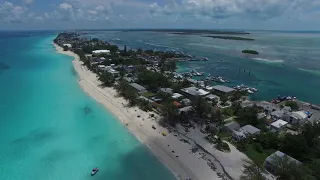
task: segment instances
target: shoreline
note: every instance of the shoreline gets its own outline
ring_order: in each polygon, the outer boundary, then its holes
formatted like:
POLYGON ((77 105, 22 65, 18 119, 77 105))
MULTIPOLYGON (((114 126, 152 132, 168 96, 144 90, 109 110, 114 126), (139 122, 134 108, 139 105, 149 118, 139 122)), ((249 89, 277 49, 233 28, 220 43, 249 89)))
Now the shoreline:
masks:
POLYGON ((72 62, 78 76, 78 82, 80 86, 86 93, 104 106, 118 120, 143 144, 147 146, 148 148, 159 161, 170 170, 177 179, 185 180, 188 176, 195 180, 220 179, 215 171, 211 169, 206 160, 202 159, 201 153, 197 154, 191 153, 192 145, 181 141, 179 136, 173 133, 168 133, 165 137, 161 135, 161 132, 168 132, 168 130, 158 125, 157 120, 156 119, 161 117, 153 112, 145 112, 136 107, 126 107, 127 101, 117 95, 116 89, 110 88, 105 88, 99 87, 100 83, 96 75, 83 66, 78 55, 70 51, 64 51, 61 47, 54 43, 53 43, 58 53, 70 56, 74 58, 72 62), (155 118, 150 118, 150 113, 155 114, 155 118), (154 124, 156 130, 151 128, 154 124))

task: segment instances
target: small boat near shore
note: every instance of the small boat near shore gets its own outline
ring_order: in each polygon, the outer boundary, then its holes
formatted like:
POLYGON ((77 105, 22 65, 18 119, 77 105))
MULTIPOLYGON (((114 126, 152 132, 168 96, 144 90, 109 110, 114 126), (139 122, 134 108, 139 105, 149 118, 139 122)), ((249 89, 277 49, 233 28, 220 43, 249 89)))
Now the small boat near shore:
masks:
POLYGON ((242 84, 240 85, 238 85, 233 88, 239 91, 244 91, 250 94, 254 94, 254 93, 258 92, 258 89, 246 86, 242 84))
POLYGON ((94 168, 91 172, 91 176, 94 176, 99 170, 99 168, 95 167, 97 168, 94 168))

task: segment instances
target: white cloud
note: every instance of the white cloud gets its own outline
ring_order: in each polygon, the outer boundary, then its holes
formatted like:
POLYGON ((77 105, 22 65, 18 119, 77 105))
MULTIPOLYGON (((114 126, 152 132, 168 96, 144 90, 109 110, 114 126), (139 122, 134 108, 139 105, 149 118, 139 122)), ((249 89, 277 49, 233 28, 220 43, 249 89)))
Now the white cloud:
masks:
POLYGON ((201 17, 220 18, 238 17, 255 18, 260 18, 267 19, 271 18, 278 17, 287 12, 287 8, 288 9, 295 11, 300 8, 314 6, 314 1, 312 0, 251 0, 183 0, 179 1, 173 1, 167 4, 160 6, 156 3, 150 4, 149 6, 149 10, 151 14, 156 16, 163 15, 177 15, 194 17, 203 16, 201 17))
POLYGON ((12 23, 21 22, 25 20, 24 13, 25 15, 25 11, 23 7, 21 6, 16 6, 11 3, 6 1, 2 4, 0 4, 0 23, 12 23))
POLYGON ((83 6, 79 6, 78 4, 62 3, 58 5, 57 9, 50 13, 45 13, 44 16, 46 19, 57 20, 75 22, 79 22, 100 21, 105 21, 109 19, 109 17, 108 17, 111 13, 112 12, 111 7, 107 5, 107 4, 103 6, 101 5, 85 7, 83 6))

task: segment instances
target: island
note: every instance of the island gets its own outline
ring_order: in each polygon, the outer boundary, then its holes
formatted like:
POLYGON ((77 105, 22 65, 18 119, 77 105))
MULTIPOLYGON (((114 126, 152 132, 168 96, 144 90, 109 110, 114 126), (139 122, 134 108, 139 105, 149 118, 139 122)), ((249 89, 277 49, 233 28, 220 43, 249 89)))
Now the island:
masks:
POLYGON ((242 53, 246 54, 250 54, 257 55, 260 53, 254 50, 243 50, 242 53))
POLYGON ((219 39, 234 40, 238 40, 249 41, 253 41, 256 39, 248 38, 233 36, 201 36, 203 37, 207 37, 219 39))
MULTIPOLYGON (((307 111, 301 111, 302 107, 306 107, 305 103, 291 96, 278 97, 269 102, 248 100, 246 96, 259 90, 242 85, 233 88, 221 85, 210 86, 210 76, 204 81, 195 80, 176 72, 176 63, 178 58, 185 58, 184 54, 168 51, 160 51, 139 49, 135 50, 127 50, 126 45, 122 50, 117 46, 96 38, 87 39, 72 32, 66 32, 58 35, 54 42, 58 52, 75 56, 73 63, 79 79, 78 83, 87 93, 102 104, 152 151, 156 157, 182 179, 220 179, 251 179, 253 173, 258 179, 265 180, 264 176, 271 176, 270 172, 282 179, 288 179, 288 175, 294 172, 294 180, 299 180, 308 177, 307 179, 319 179, 320 156, 319 149, 320 124, 316 123, 320 118, 320 107, 311 104, 307 111), (63 44, 71 44, 67 51, 63 51, 63 44), (264 171, 268 174, 260 174, 264 171)), ((243 53, 258 54, 255 50, 244 50, 243 53)), ((91 111, 85 108, 85 114, 91 111)))
POLYGON ((195 35, 212 34, 218 34, 235 35, 243 35, 250 34, 250 33, 242 31, 221 30, 209 30, 191 29, 129 29, 127 30, 122 30, 122 32, 140 31, 143 32, 143 31, 154 32, 165 32, 173 34, 184 35, 195 35))

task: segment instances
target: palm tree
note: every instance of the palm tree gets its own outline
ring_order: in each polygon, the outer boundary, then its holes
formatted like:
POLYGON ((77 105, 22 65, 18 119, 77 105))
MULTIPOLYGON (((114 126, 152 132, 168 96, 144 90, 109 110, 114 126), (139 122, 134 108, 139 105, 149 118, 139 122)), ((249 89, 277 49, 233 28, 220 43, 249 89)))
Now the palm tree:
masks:
POLYGON ((266 179, 262 174, 261 169, 258 165, 253 162, 248 160, 244 160, 245 162, 244 166, 243 164, 244 169, 243 171, 243 175, 240 176, 240 180, 266 180, 266 179))

